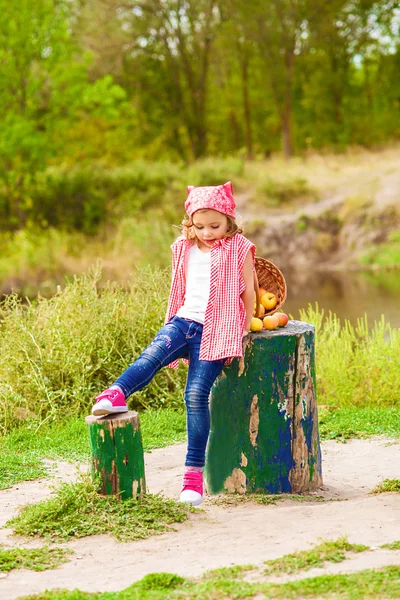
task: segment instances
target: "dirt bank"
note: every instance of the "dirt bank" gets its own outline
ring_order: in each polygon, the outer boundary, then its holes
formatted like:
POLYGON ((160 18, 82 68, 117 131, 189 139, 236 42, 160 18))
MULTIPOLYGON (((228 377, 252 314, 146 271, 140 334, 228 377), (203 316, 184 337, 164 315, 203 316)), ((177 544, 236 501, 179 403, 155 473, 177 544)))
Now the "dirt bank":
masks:
POLYGON ((352 174, 335 185, 331 185, 328 191, 319 190, 319 200, 312 202, 294 202, 289 206, 277 208, 268 207, 254 202, 255 190, 250 190, 237 196, 238 210, 242 217, 247 235, 256 243, 258 255, 267 257, 286 271, 307 272, 310 268, 321 271, 347 268, 352 269, 359 268, 359 260, 370 248, 388 242, 391 233, 400 229, 400 169, 397 161, 393 157, 369 169, 352 174))

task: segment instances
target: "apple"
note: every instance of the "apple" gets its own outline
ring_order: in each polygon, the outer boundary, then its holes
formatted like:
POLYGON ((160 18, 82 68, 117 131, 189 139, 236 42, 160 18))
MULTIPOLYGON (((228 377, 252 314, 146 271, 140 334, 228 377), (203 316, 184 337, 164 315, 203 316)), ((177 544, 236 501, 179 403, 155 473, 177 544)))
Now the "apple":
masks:
POLYGON ((263 294, 267 293, 267 289, 266 291, 265 289, 261 287, 260 289, 259 287, 259 295, 260 299, 263 294))
POLYGON ((257 314, 258 317, 261 318, 265 315, 265 307, 261 304, 259 304, 259 306, 257 314))
POLYGON ((271 292, 267 292, 261 297, 260 301, 263 306, 268 310, 272 310, 276 306, 278 301, 277 300, 276 295, 271 292))
POLYGON ((263 323, 261 319, 254 317, 253 316, 251 323, 250 329, 252 332, 261 331, 263 327, 263 323))
POLYGON ((278 318, 278 323, 279 327, 283 327, 288 323, 289 319, 288 315, 284 313, 279 312, 275 314, 278 318))
POLYGON ((272 330, 276 329, 279 325, 279 321, 277 316, 275 315, 268 315, 264 317, 263 322, 265 329, 272 330))

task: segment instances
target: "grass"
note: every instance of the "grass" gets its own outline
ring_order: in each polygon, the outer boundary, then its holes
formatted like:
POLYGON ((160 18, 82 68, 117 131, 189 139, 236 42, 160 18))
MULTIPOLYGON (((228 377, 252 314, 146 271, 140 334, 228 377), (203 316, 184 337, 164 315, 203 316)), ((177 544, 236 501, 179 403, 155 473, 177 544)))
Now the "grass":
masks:
POLYGON ((336 563, 341 562, 347 558, 349 552, 359 553, 369 549, 369 547, 362 545, 349 543, 347 537, 343 536, 334 541, 332 540, 323 541, 318 545, 309 550, 299 551, 285 555, 277 559, 265 561, 266 567, 266 573, 269 575, 298 573, 300 571, 308 570, 314 567, 323 567, 326 561, 336 563))
POLYGON ((70 554, 72 554, 72 550, 61 548, 51 548, 45 546, 41 548, 34 548, 30 549, 24 548, 10 548, 8 549, 0 548, 0 572, 8 572, 14 569, 28 569, 36 571, 42 571, 56 568, 61 564, 67 561, 70 554))
POLYGON ((398 374, 400 370, 400 329, 393 328, 385 321, 384 316, 370 328, 366 314, 358 320, 355 327, 347 319, 343 322, 334 314, 330 312, 327 315, 316 305, 300 311, 300 320, 311 323, 315 326, 318 402, 323 405, 342 408, 361 407, 399 407, 400 397, 398 390, 398 374))
MULTIPOLYGON (((0 431, 6 433, 24 421, 55 422, 70 416, 87 415, 92 404, 94 396, 107 386, 135 360, 152 339, 163 323, 170 280, 170 272, 150 268, 137 271, 129 290, 110 285, 101 291, 98 287, 100 268, 72 282, 50 299, 38 298, 36 302, 23 305, 15 295, 7 296, 0 308, 0 431)), ((134 394, 130 401, 131 408, 149 408, 167 407, 181 409, 187 368, 182 367, 177 370, 163 369, 146 388, 134 394)))
MULTIPOLYGON (((0 438, 0 489, 5 489, 21 481, 27 481, 48 475, 48 471, 42 462, 43 458, 69 461, 73 460, 82 461, 90 459, 89 437, 86 423, 83 418, 69 418, 61 422, 39 426, 34 424, 22 426, 13 430, 8 434, 0 438)), ((183 411, 176 411, 169 408, 159 410, 148 409, 140 414, 141 427, 144 450, 149 451, 155 448, 163 447, 185 439, 186 435, 185 415, 183 411)))
POLYGON ((400 539, 399 541, 395 541, 391 543, 384 544, 380 546, 382 548, 396 550, 400 550, 400 539))
POLYGON ((400 479, 384 479, 381 483, 376 486, 370 493, 377 494, 388 492, 396 492, 400 493, 400 479))
POLYGON ((400 438, 400 420, 398 414, 398 409, 394 407, 348 407, 340 408, 330 407, 319 409, 319 432, 322 440, 335 439, 339 441, 344 441, 354 438, 366 438, 379 435, 396 438, 400 438))
POLYGON ((15 534, 36 537, 41 537, 54 541, 81 538, 89 535, 112 534, 118 541, 128 541, 142 539, 171 530, 172 524, 186 521, 190 511, 185 505, 163 497, 159 495, 149 494, 138 500, 129 499, 123 501, 114 496, 103 496, 97 493, 97 487, 88 476, 81 476, 76 483, 61 483, 55 491, 55 497, 33 504, 24 506, 18 515, 7 522, 7 526, 13 528, 15 534))
POLYGON ((314 598, 339 599, 343 600, 396 599, 400 594, 400 566, 390 566, 377 570, 365 570, 350 574, 327 575, 280 584, 260 583, 249 583, 240 579, 246 569, 227 570, 223 569, 212 572, 199 579, 188 579, 167 573, 151 573, 124 590, 116 592, 95 593, 61 590, 47 591, 36 595, 26 596, 24 600, 85 600, 237 600, 247 598, 262 598, 266 600, 314 598))
MULTIPOLYGON (((90 459, 89 439, 86 425, 83 418, 69 418, 64 421, 50 425, 46 424, 39 428, 27 425, 13 430, 8 434, 0 438, 0 489, 5 489, 21 481, 27 481, 48 475, 48 470, 41 460, 45 458, 49 459, 86 461, 90 459)), ((322 440, 335 439, 342 442, 354 438, 366 438, 379 435, 400 437, 400 422, 397 408, 362 408, 353 407, 334 410, 327 408, 319 409, 319 432, 322 440)), ((186 437, 185 412, 167 408, 157 410, 149 409, 140 414, 143 444, 146 451, 184 441, 186 437)), ((253 494, 250 501, 266 504, 275 504, 279 497, 253 494)), ((229 503, 245 502, 250 496, 238 496, 229 497, 229 503)), ((318 501, 318 497, 292 496, 300 501, 318 501)))
POLYGON ((231 506, 236 506, 241 504, 254 503, 264 505, 275 505, 279 502, 287 500, 298 502, 329 502, 330 500, 322 496, 303 494, 282 494, 278 495, 270 494, 272 495, 267 494, 249 493, 251 494, 236 494, 218 495, 218 497, 208 499, 209 503, 216 505, 231 506))
MULTIPOLYGON (((16 296, 8 296, 0 306, 0 431, 7 433, 25 421, 52 423, 70 417, 88 414, 95 395, 105 388, 135 360, 152 339, 163 323, 170 280, 170 272, 150 268, 136 271, 129 290, 110 285, 101 291, 98 287, 100 268, 72 282, 50 299, 39 298, 35 303, 22 305, 16 296)), ((334 313, 325 316, 324 312, 310 306, 307 311, 301 311, 301 319, 313 323, 316 329, 317 380, 319 404, 341 407, 393 407, 400 403, 396 382, 400 368, 400 330, 391 328, 382 318, 370 331, 366 317, 360 320, 355 328, 347 321, 343 324, 334 313)), ((147 387, 133 395, 130 400, 130 408, 170 408, 181 410, 187 370, 183 364, 178 370, 162 369, 147 387)))

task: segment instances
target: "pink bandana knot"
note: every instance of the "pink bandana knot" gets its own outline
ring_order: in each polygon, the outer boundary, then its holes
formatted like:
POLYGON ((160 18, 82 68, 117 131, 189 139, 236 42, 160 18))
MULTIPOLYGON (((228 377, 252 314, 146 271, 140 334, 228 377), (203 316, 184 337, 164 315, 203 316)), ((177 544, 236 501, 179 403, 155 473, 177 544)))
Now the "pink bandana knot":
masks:
POLYGON ((199 187, 189 186, 187 187, 188 197, 185 203, 185 209, 190 218, 197 210, 204 209, 211 209, 230 216, 234 219, 236 218, 235 211, 236 206, 233 194, 233 189, 231 181, 226 183, 218 186, 205 186, 199 187))

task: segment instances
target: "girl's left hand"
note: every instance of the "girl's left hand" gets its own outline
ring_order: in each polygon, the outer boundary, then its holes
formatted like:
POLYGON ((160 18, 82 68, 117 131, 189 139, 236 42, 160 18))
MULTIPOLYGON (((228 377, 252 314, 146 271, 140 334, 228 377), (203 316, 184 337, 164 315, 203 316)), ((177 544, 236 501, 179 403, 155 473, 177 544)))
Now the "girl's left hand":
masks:
POLYGON ((244 329, 242 336, 243 338, 247 336, 249 333, 249 331, 245 330, 244 329))

